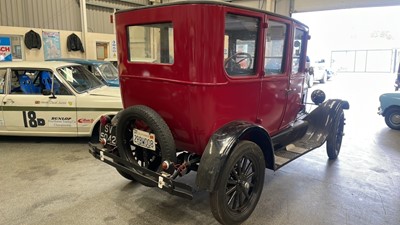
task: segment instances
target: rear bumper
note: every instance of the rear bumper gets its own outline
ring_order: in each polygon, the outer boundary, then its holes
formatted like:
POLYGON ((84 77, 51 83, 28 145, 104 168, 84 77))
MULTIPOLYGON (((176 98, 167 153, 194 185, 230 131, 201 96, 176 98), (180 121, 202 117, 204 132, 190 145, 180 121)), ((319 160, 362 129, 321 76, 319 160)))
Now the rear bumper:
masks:
POLYGON ((171 178, 169 174, 159 173, 149 170, 140 166, 127 161, 123 159, 117 155, 106 149, 100 148, 89 142, 89 153, 93 155, 97 159, 113 167, 130 175, 136 180, 140 182, 152 183, 156 186, 165 191, 171 194, 188 199, 193 199, 193 194, 192 187, 186 184, 178 182, 171 178))

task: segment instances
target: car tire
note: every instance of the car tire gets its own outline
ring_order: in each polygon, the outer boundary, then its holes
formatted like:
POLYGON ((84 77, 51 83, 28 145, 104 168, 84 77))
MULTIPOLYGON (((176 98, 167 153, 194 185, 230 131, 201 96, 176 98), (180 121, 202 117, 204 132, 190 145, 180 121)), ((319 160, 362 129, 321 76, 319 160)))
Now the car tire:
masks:
MULTIPOLYGON (((148 169, 155 172, 159 172, 161 164, 164 160, 168 160, 172 162, 176 162, 176 152, 175 143, 171 132, 166 123, 157 112, 147 106, 137 105, 128 108, 122 111, 118 120, 116 133, 117 137, 117 144, 119 155, 124 159, 131 163, 148 169), (133 130, 135 129, 141 130, 155 135, 156 150, 151 150, 138 146, 133 143, 133 130)), ((142 179, 135 179, 144 185, 147 186, 153 187, 157 185, 156 183, 142 179)), ((146 174, 135 170, 132 166, 124 165, 142 176, 146 176, 146 174)))
POLYGON ((100 122, 97 122, 94 127, 92 131, 91 137, 90 138, 90 142, 94 144, 95 144, 99 143, 100 129, 99 131, 100 127, 100 122))
POLYGON ((258 145, 249 141, 240 141, 237 145, 227 159, 216 182, 215 189, 210 194, 210 202, 211 210, 215 218, 222 224, 238 224, 246 220, 254 210, 259 200, 263 188, 265 169, 265 163, 263 153, 258 145))
POLYGON ((385 121, 388 127, 395 130, 400 130, 400 108, 391 108, 393 109, 389 109, 386 113, 385 111, 385 121))
POLYGON ((337 158, 340 152, 342 141, 342 140, 344 133, 344 124, 345 119, 344 117, 344 113, 342 109, 340 109, 336 116, 332 129, 329 133, 327 140, 326 149, 327 147, 327 154, 330 160, 333 160, 337 158))

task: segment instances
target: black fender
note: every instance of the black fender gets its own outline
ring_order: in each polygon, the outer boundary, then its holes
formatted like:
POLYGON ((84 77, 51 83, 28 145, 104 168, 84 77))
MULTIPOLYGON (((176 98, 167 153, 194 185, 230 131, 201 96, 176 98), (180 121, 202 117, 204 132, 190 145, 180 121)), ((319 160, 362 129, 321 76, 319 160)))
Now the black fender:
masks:
POLYGON ((333 132, 334 124, 336 118, 341 110, 345 109, 349 109, 349 103, 346 101, 338 99, 330 99, 322 103, 305 117, 304 120, 308 122, 308 127, 306 133, 300 140, 296 142, 296 146, 297 146, 309 149, 313 149, 319 147, 325 143, 330 132, 333 132))
POLYGON ((221 170, 225 164, 228 157, 240 140, 248 140, 254 142, 260 147, 264 154, 264 158, 266 163, 266 168, 273 169, 274 167, 274 156, 271 138, 267 131, 259 125, 243 121, 234 121, 225 125, 216 131, 211 137, 202 155, 196 178, 196 184, 200 189, 204 189, 212 192, 221 170))

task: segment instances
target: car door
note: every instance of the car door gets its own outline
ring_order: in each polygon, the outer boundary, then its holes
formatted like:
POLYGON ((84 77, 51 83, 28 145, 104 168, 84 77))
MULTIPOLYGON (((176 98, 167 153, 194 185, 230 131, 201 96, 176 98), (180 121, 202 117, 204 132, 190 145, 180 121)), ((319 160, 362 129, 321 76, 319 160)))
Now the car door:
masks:
POLYGON ((6 88, 6 84, 7 68, 0 68, 0 132, 5 131, 5 126, 3 114, 3 100, 5 96, 6 88))
POLYGON ((308 33, 303 29, 299 27, 294 27, 294 38, 291 50, 292 50, 291 65, 289 81, 287 92, 287 104, 283 120, 282 119, 281 130, 287 127, 297 118, 298 114, 304 107, 303 100, 303 90, 305 71, 306 50, 308 37, 308 33))
POLYGON ((265 29, 264 54, 264 75, 261 79, 262 84, 261 89, 260 101, 258 113, 258 119, 271 135, 273 135, 278 132, 283 118, 287 101, 287 94, 289 75, 288 58, 287 60, 288 48, 288 42, 290 35, 290 29, 291 25, 290 22, 284 19, 271 16, 266 17, 267 28, 265 29))
POLYGON ((3 103, 3 114, 6 130, 12 133, 20 133, 35 136, 39 135, 60 136, 77 136, 76 113, 76 99, 74 95, 66 89, 60 81, 56 78, 51 70, 29 69, 11 69, 10 74, 11 79, 10 90, 8 94, 4 96, 3 103), (55 94, 45 95, 41 93, 47 91, 55 94), (46 87, 46 83, 52 85, 51 90, 46 87), (50 73, 50 82, 47 80, 50 73), (47 74, 46 78, 44 78, 44 74, 47 74))

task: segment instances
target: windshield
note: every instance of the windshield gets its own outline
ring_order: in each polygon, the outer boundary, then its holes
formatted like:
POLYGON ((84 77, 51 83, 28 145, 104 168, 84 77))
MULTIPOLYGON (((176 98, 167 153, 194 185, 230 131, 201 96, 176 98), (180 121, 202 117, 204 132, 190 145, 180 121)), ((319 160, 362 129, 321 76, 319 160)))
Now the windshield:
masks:
POLYGON ((91 73, 86 69, 82 66, 68 66, 61 68, 57 69, 58 73, 66 80, 69 85, 79 93, 103 86, 104 84, 91 73))
POLYGON ((118 79, 118 71, 115 66, 110 63, 106 63, 99 66, 100 73, 101 73, 103 78, 107 80, 114 80, 118 79))

